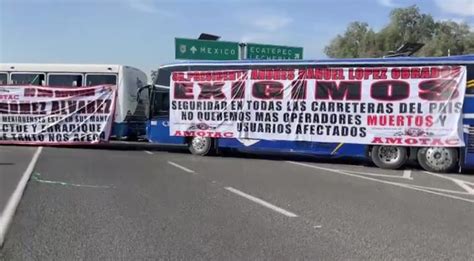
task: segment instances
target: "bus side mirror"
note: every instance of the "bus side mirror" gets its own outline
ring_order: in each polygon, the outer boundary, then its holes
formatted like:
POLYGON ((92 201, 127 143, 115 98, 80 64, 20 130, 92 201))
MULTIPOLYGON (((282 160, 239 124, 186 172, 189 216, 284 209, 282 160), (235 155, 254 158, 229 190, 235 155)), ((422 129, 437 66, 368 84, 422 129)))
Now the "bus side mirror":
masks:
POLYGON ((138 103, 141 99, 141 95, 142 91, 146 89, 147 90, 149 90, 151 86, 152 85, 145 85, 147 86, 140 87, 137 92, 137 101, 138 103))

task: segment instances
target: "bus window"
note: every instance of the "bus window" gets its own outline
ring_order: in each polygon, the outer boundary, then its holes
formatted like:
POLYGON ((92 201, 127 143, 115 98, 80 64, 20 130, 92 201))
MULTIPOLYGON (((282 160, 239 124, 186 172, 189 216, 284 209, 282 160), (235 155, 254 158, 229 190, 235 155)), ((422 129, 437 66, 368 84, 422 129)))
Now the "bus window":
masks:
POLYGON ((155 92, 154 96, 154 100, 152 116, 168 116, 169 114, 169 93, 167 92, 155 92))
POLYGON ((76 74, 49 74, 48 77, 48 86, 65 87, 77 87, 82 86, 82 75, 76 74))
POLYGON ((12 84, 19 85, 36 85, 40 86, 43 85, 45 79, 45 75, 44 74, 32 73, 12 73, 11 76, 11 80, 12 84))
POLYGON ((466 89, 466 94, 469 95, 474 95, 474 80, 470 85, 469 83, 466 89))
POLYGON ((467 79, 466 94, 471 96, 474 95, 474 65, 467 65, 467 79))
POLYGON ((156 81, 156 84, 164 86, 169 86, 170 84, 170 80, 171 72, 168 70, 164 69, 160 69, 159 71, 155 83, 156 81))
POLYGON ((6 85, 7 83, 7 74, 5 73, 0 73, 0 85, 6 85))
POLYGON ((88 86, 92 86, 104 84, 110 84, 115 85, 117 84, 117 80, 115 75, 87 75, 86 78, 86 85, 88 86))

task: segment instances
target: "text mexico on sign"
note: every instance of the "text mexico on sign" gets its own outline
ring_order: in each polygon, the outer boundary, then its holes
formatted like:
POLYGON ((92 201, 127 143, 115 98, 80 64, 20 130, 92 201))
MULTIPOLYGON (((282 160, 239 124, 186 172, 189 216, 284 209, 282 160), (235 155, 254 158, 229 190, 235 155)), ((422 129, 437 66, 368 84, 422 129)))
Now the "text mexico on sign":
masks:
POLYGON ((343 68, 313 68, 282 70, 263 69, 238 71, 177 72, 171 75, 170 134, 174 136, 198 136, 276 140, 355 143, 360 144, 393 144, 411 146, 463 146, 462 127, 462 110, 466 84, 466 68, 461 66, 425 67, 343 68))
POLYGON ((109 140, 115 106, 116 86, 106 85, 101 86, 74 88, 58 88, 34 86, 0 86, 0 143, 29 144, 73 144, 96 143, 109 140))

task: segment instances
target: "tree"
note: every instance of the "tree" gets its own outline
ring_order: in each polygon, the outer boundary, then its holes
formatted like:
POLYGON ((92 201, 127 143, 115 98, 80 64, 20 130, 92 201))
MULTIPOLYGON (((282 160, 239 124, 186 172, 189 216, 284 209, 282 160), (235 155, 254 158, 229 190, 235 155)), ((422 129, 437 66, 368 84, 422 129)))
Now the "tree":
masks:
POLYGON ((442 56, 459 54, 474 53, 474 33, 470 32, 468 24, 463 23, 459 24, 455 22, 451 21, 443 21, 437 23, 434 32, 434 37, 428 41, 426 47, 421 54, 427 55, 438 56, 442 56))
POLYGON ((414 5, 406 8, 395 8, 390 14, 390 22, 378 32, 374 32, 367 23, 361 22, 352 22, 347 28, 343 35, 336 36, 325 49, 325 53, 330 57, 341 58, 378 57, 396 49, 406 42, 419 42, 427 44, 418 55, 431 56, 450 55, 471 53, 474 51, 474 33, 469 31, 469 26, 463 23, 459 24, 452 21, 442 21, 436 22, 430 14, 422 14, 417 6, 414 5))
POLYGON ((359 57, 364 56, 371 52, 374 48, 375 42, 375 34, 369 27, 367 23, 353 22, 348 27, 344 35, 342 36, 337 36, 325 50, 328 55, 332 57, 359 57))
POLYGON ((151 82, 153 83, 158 75, 158 70, 151 70, 151 75, 150 73, 151 78, 151 82))

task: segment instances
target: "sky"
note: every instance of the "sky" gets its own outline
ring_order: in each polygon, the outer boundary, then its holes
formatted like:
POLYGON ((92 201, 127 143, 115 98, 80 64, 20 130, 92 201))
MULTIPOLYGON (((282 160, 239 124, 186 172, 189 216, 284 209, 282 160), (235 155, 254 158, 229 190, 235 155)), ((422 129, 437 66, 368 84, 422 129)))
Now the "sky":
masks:
POLYGON ((343 33, 349 23, 353 21, 367 22, 374 30, 378 31, 389 22, 389 13, 393 8, 410 6, 416 4, 423 13, 429 13, 437 20, 448 20, 467 22, 474 31, 474 0, 283 0, 77 0, 0 0, 0 62, 5 63, 23 62, 38 63, 83 63, 124 64, 139 68, 147 73, 163 64, 174 62, 174 37, 196 38, 203 32, 219 35, 222 40, 296 46, 304 47, 304 59, 325 58, 324 47, 336 36, 343 33))

